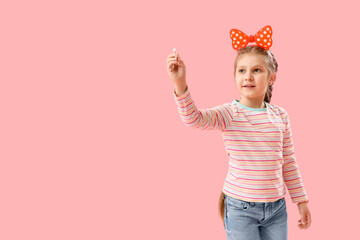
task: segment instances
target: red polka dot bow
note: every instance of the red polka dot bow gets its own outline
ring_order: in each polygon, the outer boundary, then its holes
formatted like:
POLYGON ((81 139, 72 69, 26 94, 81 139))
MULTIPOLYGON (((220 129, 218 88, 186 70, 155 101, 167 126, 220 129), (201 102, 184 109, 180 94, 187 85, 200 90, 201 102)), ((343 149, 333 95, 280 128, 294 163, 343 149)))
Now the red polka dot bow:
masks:
POLYGON ((230 36, 232 40, 232 45, 234 49, 238 51, 239 48, 243 48, 247 46, 249 42, 255 42, 258 46, 266 49, 267 51, 272 45, 272 38, 271 40, 272 34, 272 29, 270 25, 268 25, 260 29, 253 37, 252 35, 248 36, 246 34, 239 30, 234 28, 230 30, 230 36))

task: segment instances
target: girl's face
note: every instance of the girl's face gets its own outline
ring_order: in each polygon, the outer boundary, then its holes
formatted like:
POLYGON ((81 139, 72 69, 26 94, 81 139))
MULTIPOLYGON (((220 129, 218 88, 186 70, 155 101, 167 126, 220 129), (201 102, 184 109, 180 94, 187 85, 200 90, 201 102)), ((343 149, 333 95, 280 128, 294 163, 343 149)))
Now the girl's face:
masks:
POLYGON ((254 53, 250 53, 244 55, 239 58, 237 64, 235 77, 236 85, 241 97, 246 99, 250 101, 253 100, 263 101, 267 90, 268 86, 274 82, 275 78, 275 73, 271 76, 263 56, 254 53), (255 87, 244 87, 248 84, 255 87))

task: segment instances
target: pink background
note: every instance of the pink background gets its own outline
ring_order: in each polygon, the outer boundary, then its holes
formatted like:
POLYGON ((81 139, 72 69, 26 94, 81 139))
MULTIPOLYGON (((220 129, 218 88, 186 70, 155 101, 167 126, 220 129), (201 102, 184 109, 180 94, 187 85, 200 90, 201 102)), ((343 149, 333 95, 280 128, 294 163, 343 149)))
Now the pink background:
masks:
POLYGON ((175 46, 186 64, 189 89, 198 108, 210 108, 239 98, 233 79, 233 64, 236 54, 231 45, 229 30, 236 27, 251 35, 269 23, 274 31, 272 51, 280 65, 271 103, 284 107, 290 115, 297 160, 310 201, 309 206, 312 216, 312 225, 305 231, 296 227, 301 215, 287 193, 289 239, 354 239, 353 235, 358 235, 359 197, 359 89, 359 13, 354 1, 345 0, 335 3, 328 1, 224 1, 217 5, 208 1, 103 1, 3 1, 0 6, 1 37, 0 42, 0 104, 1 108, 0 159, 0 239, 218 239, 226 239, 226 234, 217 211, 219 197, 227 171, 228 161, 220 132, 194 130, 181 123, 172 94, 174 88, 166 72, 166 57, 175 46))

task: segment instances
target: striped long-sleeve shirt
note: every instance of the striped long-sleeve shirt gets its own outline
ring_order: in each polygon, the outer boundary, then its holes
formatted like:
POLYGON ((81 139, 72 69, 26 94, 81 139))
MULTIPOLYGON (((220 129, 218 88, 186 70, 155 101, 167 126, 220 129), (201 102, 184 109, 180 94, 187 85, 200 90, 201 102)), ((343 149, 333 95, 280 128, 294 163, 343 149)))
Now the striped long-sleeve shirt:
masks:
POLYGON ((246 201, 255 202, 272 202, 286 196, 286 185, 293 203, 308 202, 308 197, 302 182, 299 168, 296 161, 289 117, 286 110, 279 106, 270 104, 265 102, 266 108, 250 108, 239 103, 236 99, 231 103, 227 103, 208 109, 198 109, 192 99, 188 87, 185 92, 178 97, 174 91, 173 93, 180 117, 185 125, 193 128, 211 130, 219 130, 222 135, 226 151, 229 158, 229 169, 222 189, 223 193, 232 197, 246 201))

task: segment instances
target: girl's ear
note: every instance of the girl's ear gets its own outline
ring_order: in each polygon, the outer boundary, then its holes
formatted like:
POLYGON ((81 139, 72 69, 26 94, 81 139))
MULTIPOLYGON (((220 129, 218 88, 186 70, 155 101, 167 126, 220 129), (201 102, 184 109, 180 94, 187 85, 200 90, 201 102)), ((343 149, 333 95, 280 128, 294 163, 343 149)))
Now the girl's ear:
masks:
POLYGON ((275 82, 276 78, 276 73, 273 73, 270 79, 270 85, 271 85, 275 82))

